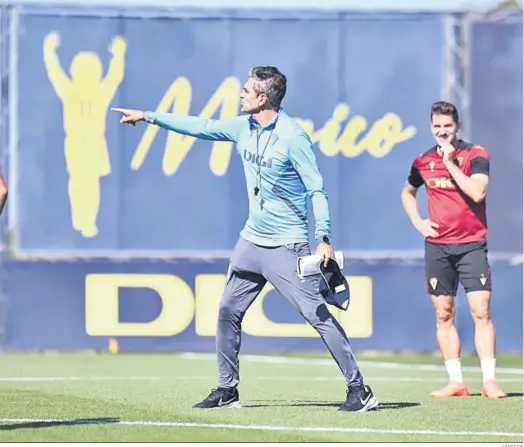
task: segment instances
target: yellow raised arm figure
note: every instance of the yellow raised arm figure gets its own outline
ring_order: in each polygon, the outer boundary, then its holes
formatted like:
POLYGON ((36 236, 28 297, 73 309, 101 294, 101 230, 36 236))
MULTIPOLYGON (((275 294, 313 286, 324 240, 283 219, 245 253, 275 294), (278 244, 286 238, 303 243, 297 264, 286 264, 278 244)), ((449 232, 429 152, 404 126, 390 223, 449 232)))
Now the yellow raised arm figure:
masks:
POLYGON ((69 179, 68 189, 71 207, 72 227, 87 238, 94 237, 98 232, 96 221, 100 204, 100 178, 109 174, 111 170, 108 149, 105 134, 107 112, 111 101, 124 76, 125 64, 126 41, 121 37, 115 37, 109 47, 112 57, 107 74, 103 78, 103 67, 98 55, 93 52, 80 52, 74 56, 70 68, 70 77, 64 72, 56 52, 60 42, 58 33, 52 32, 45 37, 43 47, 44 60, 48 76, 53 87, 63 106, 63 123, 65 136, 64 145, 66 162, 69 179))

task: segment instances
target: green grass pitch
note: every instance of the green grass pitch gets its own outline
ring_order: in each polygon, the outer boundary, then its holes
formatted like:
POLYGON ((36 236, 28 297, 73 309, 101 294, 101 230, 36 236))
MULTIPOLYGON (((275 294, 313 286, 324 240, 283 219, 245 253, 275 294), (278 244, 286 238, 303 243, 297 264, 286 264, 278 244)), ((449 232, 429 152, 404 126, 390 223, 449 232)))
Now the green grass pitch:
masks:
POLYGON ((429 397, 430 391, 446 384, 446 375, 439 357, 430 355, 387 355, 371 357, 357 355, 367 382, 372 388, 380 404, 377 411, 359 414, 336 412, 345 397, 345 386, 337 367, 324 353, 281 357, 241 355, 241 383, 239 389, 243 408, 227 410, 193 410, 190 406, 205 397, 216 384, 217 371, 214 355, 156 354, 37 353, 0 355, 0 442, 104 441, 221 442, 398 442, 405 441, 434 442, 523 442, 523 392, 522 356, 499 355, 497 376, 509 397, 500 401, 480 398, 481 376, 476 357, 464 357, 465 375, 472 394, 469 398, 435 399, 429 397))

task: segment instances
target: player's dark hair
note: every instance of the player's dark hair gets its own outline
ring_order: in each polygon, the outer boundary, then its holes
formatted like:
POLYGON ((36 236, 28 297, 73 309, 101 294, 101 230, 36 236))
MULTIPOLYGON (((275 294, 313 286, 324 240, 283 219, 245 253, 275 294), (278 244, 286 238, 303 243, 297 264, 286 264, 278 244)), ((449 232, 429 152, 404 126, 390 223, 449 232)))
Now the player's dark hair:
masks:
POLYGON ((258 66, 251 69, 249 73, 249 76, 254 78, 254 89, 257 94, 263 93, 267 96, 270 107, 278 109, 286 93, 287 83, 286 76, 279 71, 276 67, 268 66, 258 66))
POLYGON ((434 115, 445 115, 452 116, 454 122, 457 124, 459 123, 459 116, 457 108, 451 103, 443 101, 439 101, 432 104, 431 109, 431 114, 430 119, 432 120, 434 115))

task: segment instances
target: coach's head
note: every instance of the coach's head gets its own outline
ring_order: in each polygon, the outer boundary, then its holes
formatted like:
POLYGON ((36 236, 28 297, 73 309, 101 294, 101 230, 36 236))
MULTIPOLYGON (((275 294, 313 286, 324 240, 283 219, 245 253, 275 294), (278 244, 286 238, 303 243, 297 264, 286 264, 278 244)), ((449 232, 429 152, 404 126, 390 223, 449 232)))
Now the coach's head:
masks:
POLYGON ((254 67, 249 72, 249 77, 243 88, 240 96, 241 100, 241 111, 245 113, 255 114, 265 110, 271 110, 278 111, 286 92, 286 87, 287 81, 286 76, 279 71, 276 67, 268 66, 262 67, 254 67))

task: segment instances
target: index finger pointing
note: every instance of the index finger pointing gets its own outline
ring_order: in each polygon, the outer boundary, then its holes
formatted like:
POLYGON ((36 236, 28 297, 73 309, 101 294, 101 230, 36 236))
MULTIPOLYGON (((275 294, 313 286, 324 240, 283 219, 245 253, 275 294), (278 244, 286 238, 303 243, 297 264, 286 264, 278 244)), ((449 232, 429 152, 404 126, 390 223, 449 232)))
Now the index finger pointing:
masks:
POLYGON ((112 111, 117 112, 124 113, 125 111, 125 109, 119 108, 111 108, 112 111))

